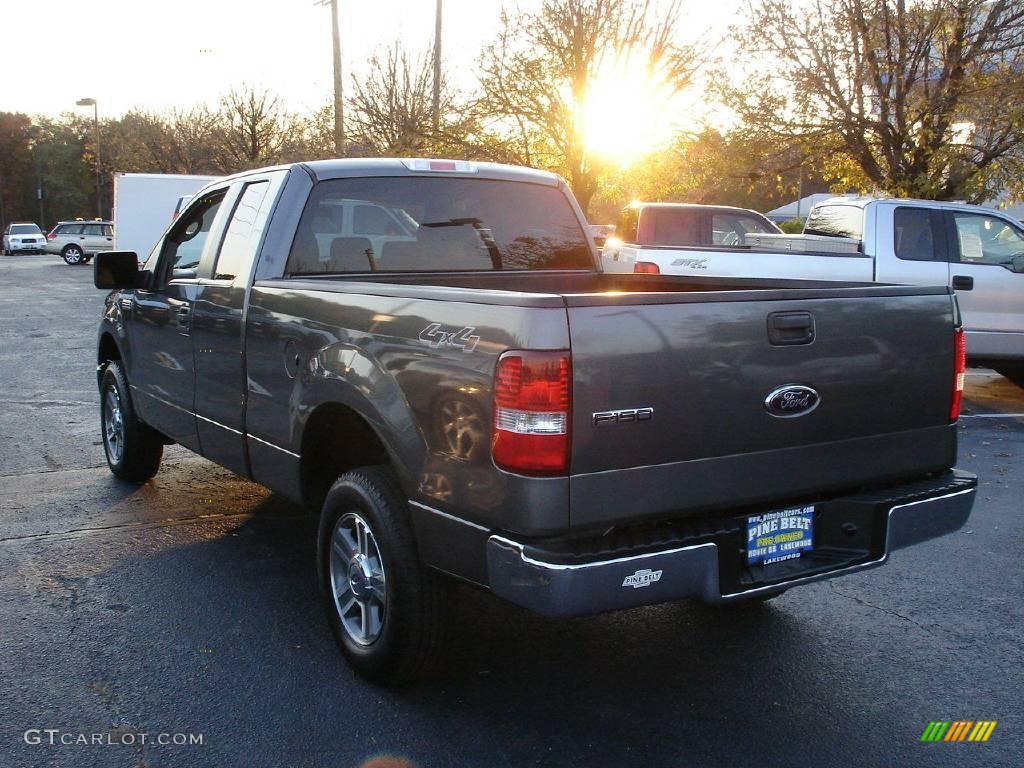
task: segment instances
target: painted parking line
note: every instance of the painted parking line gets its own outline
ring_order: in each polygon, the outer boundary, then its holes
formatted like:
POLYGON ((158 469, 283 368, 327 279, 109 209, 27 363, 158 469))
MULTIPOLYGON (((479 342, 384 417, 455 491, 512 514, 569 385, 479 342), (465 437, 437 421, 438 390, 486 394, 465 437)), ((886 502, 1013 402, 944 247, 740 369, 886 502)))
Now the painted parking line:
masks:
POLYGON ((963 414, 959 417, 962 419, 971 418, 996 418, 1015 419, 1024 418, 1024 412, 1020 413, 994 414, 963 414))

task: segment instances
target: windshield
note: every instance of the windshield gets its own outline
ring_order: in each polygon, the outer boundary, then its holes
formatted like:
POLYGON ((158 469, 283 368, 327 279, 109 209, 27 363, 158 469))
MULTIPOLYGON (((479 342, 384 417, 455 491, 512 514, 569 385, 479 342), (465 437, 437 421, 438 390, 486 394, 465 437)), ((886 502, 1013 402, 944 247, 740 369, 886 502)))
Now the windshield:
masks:
POLYGON ((529 183, 467 178, 410 177, 347 178, 322 182, 314 190, 304 210, 290 254, 287 271, 291 275, 378 271, 460 271, 593 269, 593 261, 585 235, 565 194, 558 188, 529 183))
POLYGON ((40 228, 34 224, 19 224, 15 225, 11 225, 10 234, 42 234, 40 228))

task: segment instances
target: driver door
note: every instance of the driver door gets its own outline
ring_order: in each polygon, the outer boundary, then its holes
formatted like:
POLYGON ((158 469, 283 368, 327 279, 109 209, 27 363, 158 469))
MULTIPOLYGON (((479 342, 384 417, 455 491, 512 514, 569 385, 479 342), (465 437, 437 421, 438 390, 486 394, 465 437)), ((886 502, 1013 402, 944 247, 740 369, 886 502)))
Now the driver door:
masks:
POLYGON ((195 201, 167 233, 146 268, 151 272, 147 286, 136 290, 129 325, 130 344, 133 351, 133 370, 128 373, 137 410, 144 421, 174 441, 196 452, 200 451, 194 410, 195 368, 191 330, 193 305, 199 289, 199 266, 207 250, 215 248, 223 228, 225 189, 211 191, 195 201))
POLYGON ((952 262, 949 266, 950 279, 957 291, 957 297, 968 336, 968 354, 977 357, 1024 357, 1024 231, 1002 217, 981 213, 958 211, 948 212, 953 245, 952 262))

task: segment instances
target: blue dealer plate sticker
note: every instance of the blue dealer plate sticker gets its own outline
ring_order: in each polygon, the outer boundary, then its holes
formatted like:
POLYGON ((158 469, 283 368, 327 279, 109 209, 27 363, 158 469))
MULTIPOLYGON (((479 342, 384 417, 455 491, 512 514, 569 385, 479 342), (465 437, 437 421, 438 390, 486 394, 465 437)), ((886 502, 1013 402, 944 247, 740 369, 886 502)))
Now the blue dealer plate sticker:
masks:
POLYGON ((768 564, 798 558, 805 552, 813 548, 813 528, 814 506, 804 506, 747 517, 747 565, 768 564))

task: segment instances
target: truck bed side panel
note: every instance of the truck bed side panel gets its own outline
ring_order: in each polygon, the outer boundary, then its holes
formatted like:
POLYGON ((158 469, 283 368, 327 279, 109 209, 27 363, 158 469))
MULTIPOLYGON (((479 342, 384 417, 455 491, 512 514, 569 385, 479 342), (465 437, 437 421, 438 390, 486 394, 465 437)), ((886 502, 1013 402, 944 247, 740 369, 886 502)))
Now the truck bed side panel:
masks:
MULTIPOLYGON (((319 406, 342 404, 364 417, 384 443, 412 501, 440 513, 503 529, 538 534, 564 530, 568 519, 568 478, 527 478, 497 471, 491 460, 491 396, 496 359, 506 348, 568 348, 565 308, 504 306, 453 300, 366 295, 358 285, 327 280, 278 280, 258 282, 251 291, 247 328, 248 418, 253 478, 273 488, 296 487, 304 430, 319 406)), ((451 290, 437 289, 437 295, 453 298, 451 290)))

